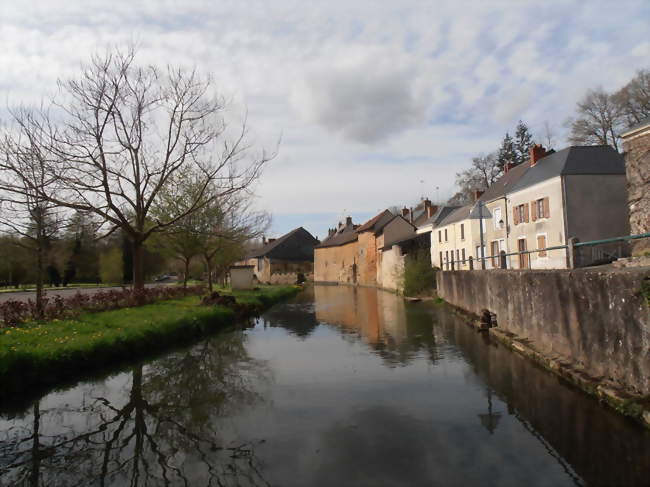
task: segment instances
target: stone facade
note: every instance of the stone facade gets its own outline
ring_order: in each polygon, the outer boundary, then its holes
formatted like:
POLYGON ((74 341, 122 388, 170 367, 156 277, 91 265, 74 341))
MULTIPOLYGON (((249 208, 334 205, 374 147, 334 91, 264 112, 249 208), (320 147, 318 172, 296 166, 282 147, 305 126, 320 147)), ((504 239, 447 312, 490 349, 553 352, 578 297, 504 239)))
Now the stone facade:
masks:
POLYGON ((600 271, 592 269, 570 270, 538 270, 516 271, 505 270, 473 271, 450 271, 437 273, 437 291, 440 297, 453 305, 478 315, 484 308, 496 314, 498 330, 514 334, 545 355, 572 364, 592 377, 611 382, 623 389, 642 396, 650 395, 650 316, 647 303, 639 291, 648 275, 646 268, 600 271))
MULTIPOLYGON (((625 154, 628 189, 630 226, 632 235, 650 232, 650 120, 646 120, 646 122, 622 135, 625 154)), ((633 244, 633 255, 641 255, 650 252, 650 239, 640 239, 633 244)))
POLYGON ((317 247, 315 250, 314 273, 314 282, 324 282, 356 284, 358 279, 357 262, 357 251, 358 245, 356 240, 345 244, 328 247, 317 247))

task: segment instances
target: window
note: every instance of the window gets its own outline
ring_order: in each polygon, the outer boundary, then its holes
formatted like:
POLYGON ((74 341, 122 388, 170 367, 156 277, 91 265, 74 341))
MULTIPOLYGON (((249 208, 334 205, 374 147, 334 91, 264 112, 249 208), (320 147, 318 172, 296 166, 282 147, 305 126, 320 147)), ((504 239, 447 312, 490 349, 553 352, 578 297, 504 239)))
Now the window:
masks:
POLYGON ((540 257, 546 257, 547 253, 545 249, 547 248, 546 236, 545 234, 543 235, 537 235, 537 249, 539 250, 538 255, 540 257))
POLYGON ((444 232, 445 242, 449 241, 448 240, 448 236, 447 229, 445 229, 444 232))
POLYGON ((460 253, 459 249, 456 249, 456 260, 457 262, 460 261, 460 253))
POLYGON ((444 268, 443 267, 443 254, 441 250, 439 254, 440 264, 440 269, 444 268))
POLYGON ((445 257, 446 269, 449 269, 449 251, 445 251, 445 257))
POLYGON ((262 271, 264 267, 264 260, 263 258, 259 258, 258 257, 257 262, 258 271, 262 271))
POLYGON ((464 247, 461 251, 462 261, 463 265, 465 264, 466 258, 465 249, 464 247))
POLYGON ((493 215, 494 223, 494 227, 495 229, 499 229, 501 228, 501 224, 500 223, 502 220, 501 208, 495 208, 494 211, 493 215))
POLYGON ((461 224, 460 226, 461 240, 464 240, 465 238, 464 224, 461 224))
POLYGON ((439 229, 438 234, 439 242, 442 242, 442 231, 440 230, 439 229))
POLYGON ((516 225, 520 223, 529 222, 529 209, 528 211, 529 204, 525 203, 519 205, 514 208, 514 224, 516 225))

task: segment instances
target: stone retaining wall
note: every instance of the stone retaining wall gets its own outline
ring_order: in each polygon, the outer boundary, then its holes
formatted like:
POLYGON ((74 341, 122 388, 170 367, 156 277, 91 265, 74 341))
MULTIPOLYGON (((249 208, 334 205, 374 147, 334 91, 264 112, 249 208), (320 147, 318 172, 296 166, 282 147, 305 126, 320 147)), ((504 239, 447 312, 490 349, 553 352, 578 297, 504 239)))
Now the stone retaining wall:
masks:
POLYGON ((626 391, 645 396, 650 394, 650 307, 640 292, 643 280, 650 280, 650 268, 600 270, 592 269, 534 271, 494 270, 480 271, 448 271, 436 273, 438 295, 448 303, 478 315, 484 308, 496 314, 499 329, 529 340, 537 350, 556 360, 564 360, 595 378, 613 383, 626 391))

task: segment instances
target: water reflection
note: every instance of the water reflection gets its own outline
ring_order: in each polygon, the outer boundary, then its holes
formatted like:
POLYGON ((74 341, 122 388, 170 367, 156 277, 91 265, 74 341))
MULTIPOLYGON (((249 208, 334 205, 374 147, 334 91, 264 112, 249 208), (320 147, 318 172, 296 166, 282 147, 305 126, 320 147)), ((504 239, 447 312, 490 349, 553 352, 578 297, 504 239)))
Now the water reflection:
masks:
POLYGON ((408 365, 422 353, 433 363, 440 359, 441 348, 436 346, 435 330, 432 326, 431 317, 427 310, 420 307, 407 306, 405 301, 391 293, 378 291, 372 288, 322 285, 314 287, 315 313, 316 319, 322 323, 337 325, 361 338, 377 352, 389 366, 408 365))
POLYGON ((78 387, 74 393, 48 399, 47 404, 36 401, 31 411, 21 418, 15 418, 12 425, 3 431, 0 441, 0 477, 3 485, 49 486, 54 485, 192 485, 196 483, 222 485, 265 485, 251 444, 227 444, 223 442, 219 421, 263 400, 253 385, 269 375, 264 364, 249 357, 246 352, 243 333, 235 332, 170 355, 145 366, 137 366, 97 388, 78 387))
POLYGON ((424 485, 540 485, 647 485, 650 434, 470 327, 446 309, 426 303, 410 304, 391 294, 365 288, 318 286, 289 303, 275 307, 246 329, 227 331, 193 346, 118 373, 109 378, 49 394, 18 414, 6 414, 0 421, 0 485, 287 485, 291 486, 424 485))

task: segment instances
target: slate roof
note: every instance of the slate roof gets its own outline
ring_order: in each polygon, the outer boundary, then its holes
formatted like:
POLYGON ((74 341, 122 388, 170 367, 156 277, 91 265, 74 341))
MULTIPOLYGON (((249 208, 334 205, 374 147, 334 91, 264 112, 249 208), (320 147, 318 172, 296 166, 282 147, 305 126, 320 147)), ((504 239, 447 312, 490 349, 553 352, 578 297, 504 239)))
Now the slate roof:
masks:
MULTIPOLYGON (((474 219, 479 218, 478 208, 475 202, 458 208, 452 212, 436 226, 440 227, 444 226, 470 218, 474 219)), ((490 218, 491 215, 487 208, 483 207, 483 218, 490 218)))
POLYGON ((380 250, 389 250, 392 246, 397 245, 401 246, 404 252, 405 248, 409 249, 415 246, 423 248, 431 245, 430 237, 431 231, 418 234, 414 234, 407 238, 402 239, 398 241, 389 243, 384 245, 380 250))
POLYGON ((320 242, 302 227, 298 227, 290 232, 265 245, 259 249, 254 250, 246 256, 246 259, 266 257, 273 259, 296 261, 313 261, 313 249, 320 242))
POLYGON ((389 210, 385 210, 371 219, 366 222, 356 229, 357 233, 360 233, 366 231, 371 231, 378 232, 382 229, 391 221, 396 217, 389 210))
POLYGON ((528 168, 510 188, 507 193, 514 192, 560 175, 625 175, 625 167, 623 156, 607 145, 598 146, 571 146, 540 159, 535 166, 531 167, 527 164, 528 168))
POLYGON ((314 248, 323 248, 343 245, 358 240, 358 235, 355 226, 346 226, 339 230, 331 236, 325 239, 318 245, 314 248))
POLYGON ((484 203, 490 202, 502 197, 511 190, 514 184, 518 182, 521 177, 527 172, 530 167, 529 162, 525 162, 514 167, 504 174, 487 189, 479 199, 484 203))
POLYGON ((418 226, 420 227, 425 226, 431 224, 434 226, 436 226, 445 218, 452 212, 459 208, 459 206, 440 206, 432 216, 418 226))

